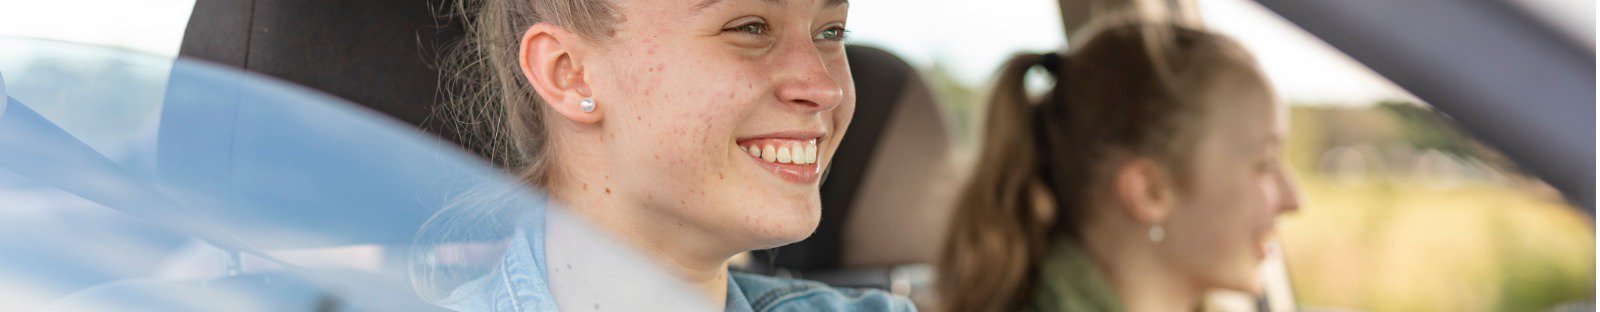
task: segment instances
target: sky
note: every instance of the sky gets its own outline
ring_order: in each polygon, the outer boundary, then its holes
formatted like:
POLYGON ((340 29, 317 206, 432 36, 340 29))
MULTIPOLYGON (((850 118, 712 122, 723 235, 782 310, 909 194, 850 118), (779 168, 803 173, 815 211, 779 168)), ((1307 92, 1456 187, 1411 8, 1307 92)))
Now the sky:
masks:
MULTIPOLYGON (((853 43, 880 46, 902 56, 915 65, 927 67, 937 62, 956 75, 957 80, 974 86, 988 82, 997 66, 1013 53, 1049 51, 1061 48, 1064 42, 1055 0, 1013 0, 981 2, 966 0, 852 0, 849 27, 853 43)), ((1254 52, 1281 95, 1290 102, 1341 105, 1362 105, 1385 99, 1410 99, 1410 95, 1343 54, 1250 0, 1199 0, 1202 16, 1213 30, 1233 36, 1254 52)), ((118 47, 160 55, 175 55, 194 0, 62 0, 44 1, 0 0, 0 36, 32 37, 118 47)))
POLYGON ((0 0, 0 36, 17 36, 49 39, 123 48, 161 55, 175 55, 195 0, 53 0, 43 1, 21 0, 0 0))

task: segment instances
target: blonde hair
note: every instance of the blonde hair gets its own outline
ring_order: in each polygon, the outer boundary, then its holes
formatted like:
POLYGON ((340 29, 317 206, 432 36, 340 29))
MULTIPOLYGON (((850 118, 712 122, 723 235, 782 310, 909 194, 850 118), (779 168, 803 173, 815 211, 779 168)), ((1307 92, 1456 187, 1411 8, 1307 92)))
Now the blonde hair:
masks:
POLYGON ((443 114, 465 134, 464 142, 480 147, 492 162, 511 172, 524 181, 535 186, 544 186, 550 169, 551 155, 542 117, 543 103, 521 71, 518 58, 521 39, 525 30, 538 23, 550 23, 596 42, 604 42, 614 34, 613 25, 623 19, 608 0, 462 0, 454 3, 451 17, 463 20, 468 31, 445 60, 443 83, 447 96, 443 114))
POLYGON ((1080 227, 1112 167, 1131 156, 1152 158, 1176 178, 1180 189, 1185 185, 1189 164, 1185 153, 1192 150, 1201 116, 1208 109, 1195 100, 1225 72, 1246 70, 1255 74, 1255 60, 1237 43, 1220 35, 1172 24, 1116 21, 1095 25, 1089 38, 1066 55, 1019 54, 1002 67, 992 95, 976 171, 959 199, 938 270, 944 309, 952 311, 990 311, 1019 309, 1032 294, 1038 267, 1051 239, 1081 239, 1080 227), (1055 76, 1055 87, 1038 102, 1029 98, 1022 83, 1027 72, 1041 66, 1055 76), (1048 194, 1049 200, 1036 199, 1039 193, 1048 194))
MULTIPOLYGON (((458 20, 467 28, 464 36, 441 61, 441 92, 447 96, 439 112, 462 136, 460 140, 527 185, 542 187, 547 186, 552 160, 542 110, 545 105, 522 73, 518 57, 521 39, 527 28, 540 23, 551 23, 594 42, 607 43, 614 34, 613 25, 622 19, 610 2, 603 0, 459 0, 441 18, 458 20)), ((439 254, 462 250, 464 246, 481 245, 500 246, 513 231, 518 216, 531 204, 539 204, 540 199, 523 196, 529 192, 491 180, 482 185, 460 185, 462 192, 423 223, 413 239, 408 268, 413 288, 425 300, 440 300, 463 283, 491 272, 495 266, 465 267, 439 260, 439 254)), ((489 254, 457 255, 468 257, 499 259, 500 254, 494 252, 489 254)))

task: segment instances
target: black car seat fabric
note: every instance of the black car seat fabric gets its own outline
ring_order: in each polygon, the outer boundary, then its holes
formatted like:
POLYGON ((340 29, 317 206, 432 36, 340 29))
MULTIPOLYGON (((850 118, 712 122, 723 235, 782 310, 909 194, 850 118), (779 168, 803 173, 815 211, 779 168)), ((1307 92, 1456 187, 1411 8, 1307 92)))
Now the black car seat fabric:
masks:
MULTIPOLYGON (((268 75, 338 96, 414 125, 460 144, 463 138, 442 120, 431 118, 440 98, 438 60, 450 43, 462 35, 461 25, 439 17, 450 2, 444 0, 368 1, 198 0, 194 6, 179 52, 180 56, 207 60, 268 75)), ((478 152, 476 147, 463 145, 478 152)))
POLYGON ((841 265, 848 268, 934 262, 942 245, 955 199, 963 182, 969 162, 957 152, 955 138, 949 117, 921 77, 913 74, 906 82, 894 115, 885 123, 871 160, 871 168, 862 176, 845 225, 841 259, 841 265))

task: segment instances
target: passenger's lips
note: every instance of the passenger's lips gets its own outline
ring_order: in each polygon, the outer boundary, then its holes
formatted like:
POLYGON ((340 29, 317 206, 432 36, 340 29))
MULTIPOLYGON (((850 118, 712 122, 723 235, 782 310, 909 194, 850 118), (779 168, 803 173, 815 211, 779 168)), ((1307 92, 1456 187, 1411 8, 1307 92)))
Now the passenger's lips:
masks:
POLYGON ((823 132, 807 131, 783 131, 741 138, 736 141, 737 149, 760 168, 773 174, 786 181, 803 184, 815 183, 820 179, 821 143, 824 136, 823 132))
POLYGON ((1255 239, 1254 243, 1255 254, 1258 260, 1264 259, 1271 254, 1278 252, 1276 244, 1273 239, 1276 231, 1274 226, 1269 225, 1269 226, 1258 234, 1255 239))

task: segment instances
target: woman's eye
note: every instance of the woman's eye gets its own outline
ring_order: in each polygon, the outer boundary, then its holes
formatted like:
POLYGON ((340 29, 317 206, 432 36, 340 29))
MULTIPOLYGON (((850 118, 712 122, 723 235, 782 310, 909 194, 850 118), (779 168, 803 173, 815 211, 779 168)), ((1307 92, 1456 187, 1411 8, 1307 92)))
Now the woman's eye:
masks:
POLYGON ((768 25, 762 22, 751 22, 723 30, 726 32, 728 31, 744 33, 752 35, 765 35, 770 30, 768 25))
POLYGON ((813 39, 815 40, 838 41, 842 41, 846 38, 848 31, 842 27, 835 26, 824 30, 815 35, 813 39))

